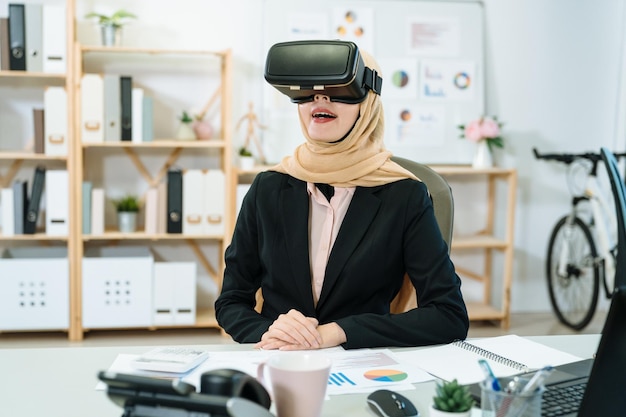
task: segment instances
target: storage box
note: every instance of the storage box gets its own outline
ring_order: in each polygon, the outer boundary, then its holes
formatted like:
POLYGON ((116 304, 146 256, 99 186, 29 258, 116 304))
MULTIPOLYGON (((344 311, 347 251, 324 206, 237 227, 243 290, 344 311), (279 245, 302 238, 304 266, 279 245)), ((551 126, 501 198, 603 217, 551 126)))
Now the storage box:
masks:
POLYGON ((193 262, 158 262, 154 264, 154 288, 153 321, 155 325, 193 325, 196 321, 196 287, 197 265, 193 262))
POLYGON ((148 248, 140 247, 116 247, 95 249, 88 251, 83 259, 82 266, 82 274, 83 278, 82 291, 83 328, 107 328, 148 327, 152 325, 152 295, 153 291, 152 280, 154 259, 148 248))
POLYGON ((16 248, 5 250, 0 259, 0 330, 66 330, 69 326, 69 265, 66 248, 16 248))

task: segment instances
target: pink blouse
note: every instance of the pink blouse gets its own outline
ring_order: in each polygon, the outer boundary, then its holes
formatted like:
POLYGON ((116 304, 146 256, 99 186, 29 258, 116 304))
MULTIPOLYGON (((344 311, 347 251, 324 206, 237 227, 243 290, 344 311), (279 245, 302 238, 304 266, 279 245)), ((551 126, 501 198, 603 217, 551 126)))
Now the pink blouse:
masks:
POLYGON ((335 188, 333 196, 329 202, 323 194, 313 183, 307 183, 307 190, 310 196, 309 242, 309 252, 311 266, 312 284, 315 305, 318 302, 322 287, 329 255, 338 233, 340 227, 355 191, 355 187, 347 188, 335 188))

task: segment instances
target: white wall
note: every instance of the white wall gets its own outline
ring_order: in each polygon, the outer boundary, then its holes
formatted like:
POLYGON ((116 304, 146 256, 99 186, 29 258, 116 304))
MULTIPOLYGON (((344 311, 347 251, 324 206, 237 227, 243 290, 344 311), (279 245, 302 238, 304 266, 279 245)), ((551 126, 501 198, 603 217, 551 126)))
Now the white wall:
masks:
POLYGON ((569 200, 565 180, 565 169, 562 165, 535 160, 532 154, 533 146, 544 152, 564 152, 597 151, 601 145, 622 151, 626 146, 625 138, 616 138, 617 108, 623 46, 624 2, 620 0, 486 0, 485 5, 486 20, 487 90, 487 108, 489 113, 498 115, 505 122, 506 152, 501 159, 502 165, 518 168, 519 182, 515 237, 515 265, 512 307, 513 311, 536 311, 549 309, 544 273, 545 252, 550 231, 557 219, 565 213, 569 200))
MULTIPOLYGON (((622 151, 626 146, 626 138, 616 138, 617 109, 623 47, 624 0, 485 0, 486 38, 487 113, 497 115, 505 124, 506 150, 496 156, 500 166, 518 168, 519 181, 515 236, 515 263, 512 309, 516 311, 546 311, 550 310, 544 276, 544 257, 550 229, 567 208, 569 199, 565 186, 565 171, 562 166, 534 160, 532 147, 551 152, 596 150, 603 145, 622 151)), ((122 7, 137 14, 141 18, 125 27, 125 44, 171 48, 208 49, 233 48, 234 58, 233 124, 246 113, 249 100, 260 104, 265 86, 262 75, 264 56, 262 32, 263 1, 253 0, 133 0, 77 0, 78 36, 83 43, 98 43, 97 26, 82 18, 89 11, 110 12, 122 7)), ((198 107, 209 97, 186 98, 198 107)), ((241 143, 244 132, 236 132, 235 143, 241 143)), ((276 154, 271 143, 264 145, 276 154)))

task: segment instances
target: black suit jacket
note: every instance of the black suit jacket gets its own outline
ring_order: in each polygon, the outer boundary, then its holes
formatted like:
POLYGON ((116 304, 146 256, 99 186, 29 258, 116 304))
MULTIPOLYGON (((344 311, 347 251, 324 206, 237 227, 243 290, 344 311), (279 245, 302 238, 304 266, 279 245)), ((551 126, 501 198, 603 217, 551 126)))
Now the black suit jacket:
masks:
POLYGON ((434 216, 431 200, 423 183, 409 179, 374 187, 357 187, 331 252, 319 301, 314 306, 309 257, 309 197, 304 182, 285 174, 270 171, 257 175, 242 204, 231 244, 225 252, 226 266, 221 294, 215 304, 217 319, 221 327, 238 342, 257 342, 277 317, 293 308, 307 316, 317 318, 320 324, 337 322, 348 336, 344 348, 388 346, 414 346, 449 342, 466 337, 469 324, 466 308, 460 290, 461 282, 455 271, 434 216), (401 287, 405 271, 409 274, 417 292, 419 308, 400 314, 389 314, 390 303, 401 287), (255 292, 262 287, 264 303, 260 314, 255 311, 255 292))

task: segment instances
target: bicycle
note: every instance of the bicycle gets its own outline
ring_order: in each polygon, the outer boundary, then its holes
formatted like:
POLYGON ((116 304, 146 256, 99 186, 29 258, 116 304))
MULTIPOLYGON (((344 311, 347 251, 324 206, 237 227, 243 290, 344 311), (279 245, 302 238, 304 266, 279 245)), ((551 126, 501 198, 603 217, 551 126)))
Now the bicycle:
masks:
MULTIPOLYGON (((566 164, 568 168, 566 179, 572 198, 570 212, 558 220, 551 233, 547 250, 546 276, 552 308, 560 322, 575 330, 581 330, 589 324, 595 313, 598 301, 600 281, 602 281, 606 297, 610 299, 614 289, 617 242, 617 222, 614 206, 608 204, 597 177, 598 163, 602 161, 601 154, 591 152, 575 154, 564 153, 554 154, 541 154, 533 147, 533 153, 537 159, 552 160, 566 164)), ((615 154, 616 158, 625 157, 626 153, 615 154)))

